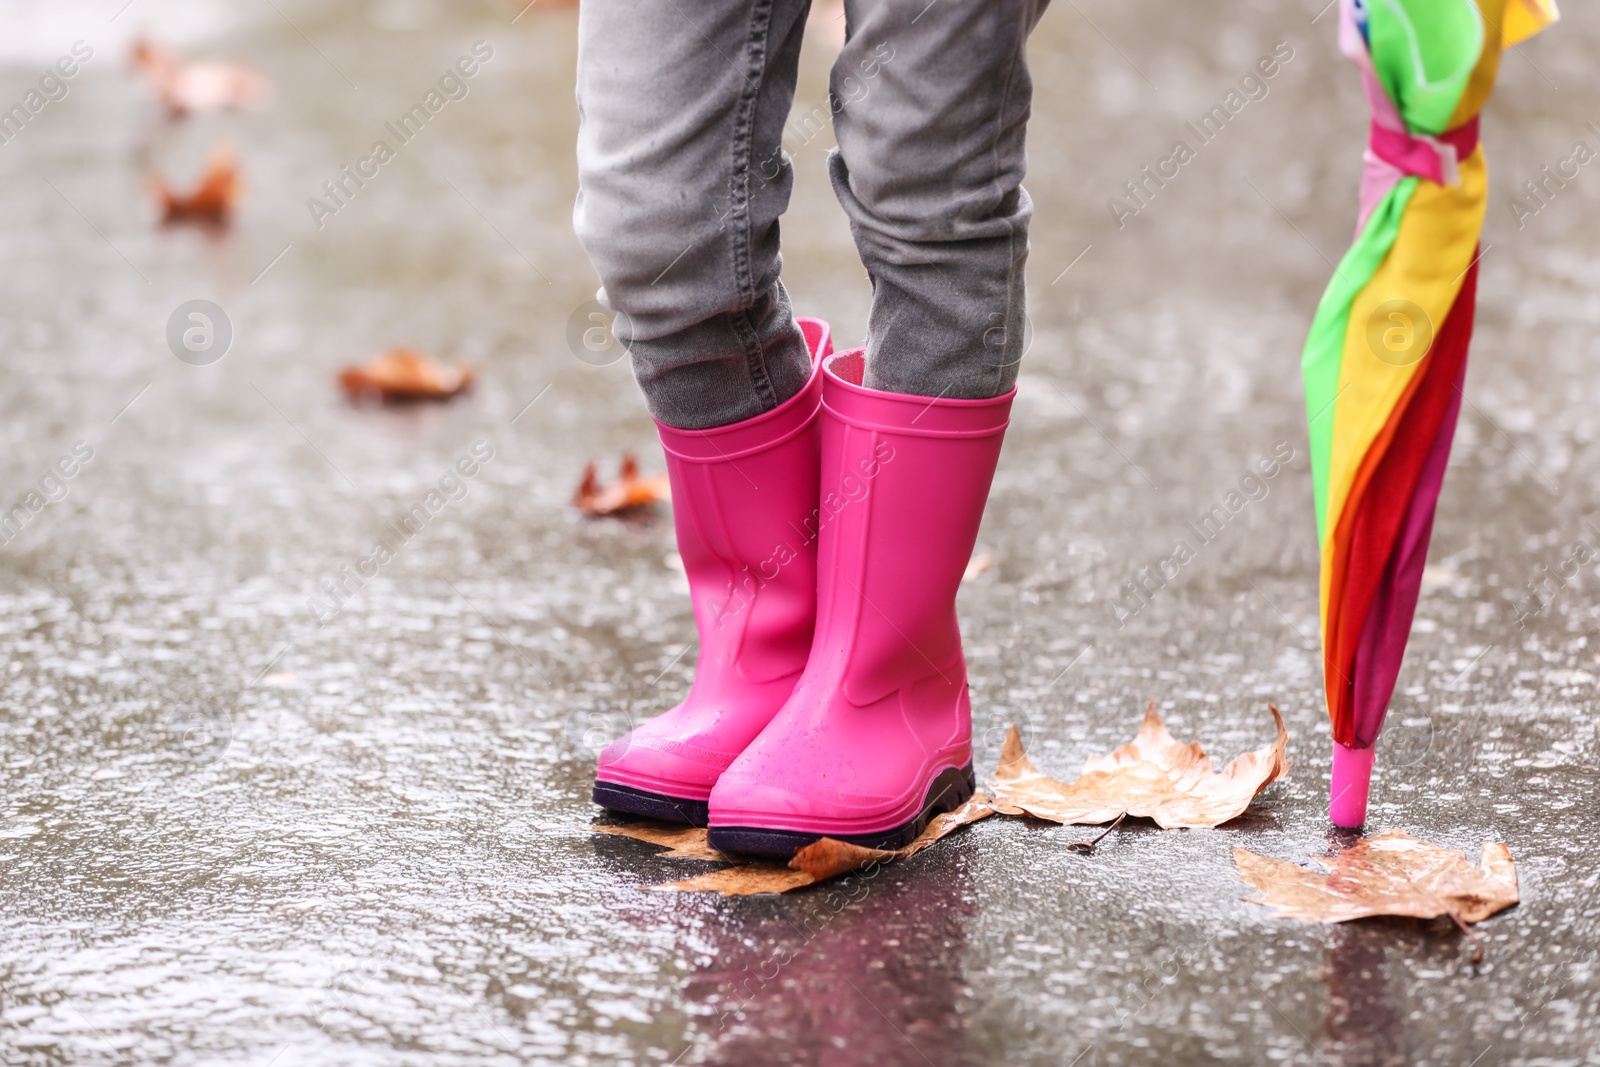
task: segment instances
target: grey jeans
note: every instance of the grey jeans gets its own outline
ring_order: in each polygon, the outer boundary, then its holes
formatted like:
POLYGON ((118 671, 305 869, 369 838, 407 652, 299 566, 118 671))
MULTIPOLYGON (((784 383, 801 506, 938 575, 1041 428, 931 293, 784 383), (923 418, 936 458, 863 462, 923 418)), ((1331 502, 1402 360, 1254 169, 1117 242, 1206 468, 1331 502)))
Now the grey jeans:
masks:
MULTIPOLYGON (((579 13, 577 233, 602 282, 600 299, 619 314, 614 325, 654 416, 673 427, 706 428, 743 420, 779 405, 804 385, 810 362, 780 275, 779 218, 788 204, 794 173, 782 141, 795 93, 799 53, 810 0, 583 0, 579 13)), ((872 284, 865 385, 915 395, 975 398, 998 396, 1015 384, 1024 336, 1024 270, 1031 203, 1022 185, 1031 88, 1024 45, 1049 0, 846 0, 847 42, 831 70, 829 104, 838 147, 828 158, 829 173, 872 284)))

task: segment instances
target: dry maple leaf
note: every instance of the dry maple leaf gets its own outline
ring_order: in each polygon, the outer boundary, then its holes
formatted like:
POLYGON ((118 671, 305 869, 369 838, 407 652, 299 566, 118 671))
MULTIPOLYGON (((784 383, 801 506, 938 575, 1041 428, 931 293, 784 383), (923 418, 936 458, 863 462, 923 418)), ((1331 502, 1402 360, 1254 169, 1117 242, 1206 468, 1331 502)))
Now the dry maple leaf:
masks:
POLYGON ((1517 874, 1510 852, 1503 843, 1485 842, 1480 866, 1473 866, 1460 851, 1446 849, 1415 839, 1401 830, 1388 830, 1345 849, 1329 859, 1313 857, 1323 872, 1235 848, 1234 855, 1240 878, 1263 895, 1248 900, 1275 908, 1280 916, 1321 923, 1337 923, 1370 916, 1389 915, 1428 919, 1449 915, 1463 923, 1475 923, 1519 902, 1517 874))
MULTIPOLYGON (((934 817, 921 835, 908 845, 896 850, 871 849, 826 837, 799 850, 787 864, 776 861, 760 861, 709 872, 690 879, 651 887, 655 890, 682 892, 715 891, 727 896, 781 893, 817 883, 873 865, 905 859, 926 848, 961 827, 994 814, 995 809, 981 790, 956 810, 934 817)), ((662 855, 688 857, 688 853, 676 850, 662 855)), ((600 828, 615 833, 616 828, 600 828)), ((705 830, 692 831, 704 836, 705 830)))
POLYGON ((809 872, 790 868, 779 863, 758 862, 713 871, 685 880, 649 887, 655 891, 690 892, 717 892, 724 896, 736 896, 784 893, 813 884, 816 880, 809 872))
POLYGON ((172 115, 179 116, 195 111, 261 107, 270 94, 271 84, 262 74, 252 68, 232 61, 206 59, 186 62, 161 46, 140 38, 134 43, 132 65, 154 89, 162 103, 172 115))
POLYGON ((1288 771, 1286 726, 1279 711, 1269 704, 1278 731, 1272 745, 1236 757, 1218 774, 1198 743, 1180 744, 1167 731, 1151 699, 1136 739, 1105 756, 1086 760, 1081 777, 1066 784, 1042 774, 1026 756, 1016 727, 1009 729, 992 786, 995 808, 1003 814, 1027 815, 1064 824, 1100 824, 1128 815, 1153 819, 1161 828, 1214 827, 1240 815, 1260 791, 1288 771))
POLYGON ((227 145, 218 145, 209 152, 200 181, 190 193, 176 193, 159 174, 153 177, 153 187, 161 208, 164 222, 196 221, 221 225, 228 222, 243 189, 243 184, 233 152, 227 145))
POLYGON ((585 514, 596 516, 611 515, 647 506, 670 499, 669 479, 664 475, 640 478, 637 461, 631 453, 623 453, 618 480, 607 486, 600 485, 594 463, 588 464, 574 498, 574 505, 585 514))
POLYGON ((598 832, 622 836, 666 847, 670 850, 659 854, 659 858, 677 858, 729 862, 729 857, 709 847, 707 830, 703 828, 655 822, 640 822, 614 826, 598 825, 591 828, 598 832))
MULTIPOLYGON (((651 888, 666 891, 715 891, 727 896, 786 892, 873 865, 908 858, 960 827, 997 813, 1034 816, 1068 824, 1105 823, 1130 815, 1154 818, 1163 828, 1215 826, 1242 813, 1258 793, 1288 770, 1286 725, 1275 707, 1270 706, 1278 732, 1270 746, 1239 756, 1218 774, 1198 744, 1179 745, 1168 733, 1151 701, 1137 739, 1106 756, 1086 761, 1083 776, 1067 785, 1045 776, 1027 759, 1015 726, 1008 733, 990 796, 979 790, 957 810, 935 817, 914 842, 898 850, 876 850, 825 837, 799 850, 787 864, 758 860, 651 888)), ((668 858, 727 859, 708 848, 705 830, 634 823, 626 827, 595 827, 602 832, 621 834, 669 847, 668 858)))
POLYGON ((339 374, 339 383, 352 401, 374 400, 385 403, 448 399, 468 389, 473 383, 475 372, 472 367, 445 367, 423 354, 408 348, 396 348, 364 364, 347 368, 339 374))

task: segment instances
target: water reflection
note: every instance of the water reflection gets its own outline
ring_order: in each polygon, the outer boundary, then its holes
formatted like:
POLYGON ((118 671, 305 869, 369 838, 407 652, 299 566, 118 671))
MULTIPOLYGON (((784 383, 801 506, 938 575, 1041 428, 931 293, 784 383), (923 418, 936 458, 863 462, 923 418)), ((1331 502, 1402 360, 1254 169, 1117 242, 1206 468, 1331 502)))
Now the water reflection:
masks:
POLYGON ((968 992, 962 976, 968 925, 976 911, 971 851, 954 841, 950 847, 907 864, 864 873, 828 887, 778 901, 734 901, 731 908, 748 914, 728 923, 714 963, 691 980, 686 991, 690 998, 714 1009, 688 1062, 737 1065, 786 1062, 844 1064, 970 1064, 981 1060, 969 1044, 960 1005, 968 992))
MULTIPOLYGON (((1326 951, 1323 977, 1328 989, 1323 1029, 1329 1042, 1323 1052, 1337 1063, 1363 1067, 1380 1067, 1406 1063, 1404 1020, 1396 998, 1388 992, 1385 975, 1386 945, 1394 940, 1394 924, 1362 921, 1333 925, 1326 951)), ((1327 833, 1328 858, 1357 844, 1364 836, 1357 830, 1334 828, 1327 833)))
POLYGON ((1328 989, 1323 1029, 1329 1041, 1323 1052, 1336 1063, 1374 1067, 1405 1064, 1409 1059, 1406 1050, 1403 1015, 1397 998, 1388 990, 1384 972, 1386 944, 1394 939, 1393 927, 1388 923, 1376 925, 1359 922, 1334 925, 1325 955, 1324 978, 1328 989))

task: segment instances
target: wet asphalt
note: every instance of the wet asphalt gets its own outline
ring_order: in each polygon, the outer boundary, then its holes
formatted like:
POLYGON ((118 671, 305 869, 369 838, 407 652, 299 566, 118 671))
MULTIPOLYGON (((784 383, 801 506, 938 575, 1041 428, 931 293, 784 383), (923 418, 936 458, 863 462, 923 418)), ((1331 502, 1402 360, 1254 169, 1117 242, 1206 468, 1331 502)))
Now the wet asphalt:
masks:
MULTIPOLYGON (((1600 140, 1592 65, 1600 16, 1575 3, 1560 26, 1508 55, 1483 129, 1493 176, 1469 383, 1414 633, 1380 756, 1371 821, 1475 854, 1486 839, 1510 844, 1524 902, 1480 925, 1484 964, 1449 923, 1378 919, 1328 929, 1280 920, 1241 900, 1231 849, 1299 860, 1337 846, 1324 815, 1329 734, 1320 694, 1314 533, 1298 357, 1311 312, 1353 225, 1365 110, 1321 3, 1058 4, 1033 44, 1031 350, 979 547, 994 562, 961 593, 981 770, 992 769, 1006 723, 1018 722, 1038 763, 1061 776, 1131 736, 1150 697, 1175 731, 1223 759, 1270 740, 1269 700, 1287 715, 1294 769, 1241 819, 1213 832, 1124 828, 1087 856, 1067 850, 1080 831, 990 819, 905 864, 782 898, 731 899, 644 891, 702 868, 593 831, 588 792, 597 747, 677 700, 693 671, 693 630, 667 514, 585 521, 568 504, 584 463, 633 450, 659 470, 652 430, 620 352, 573 354, 596 282, 572 235, 574 9, 404 0, 341 4, 6 3, 0 102, 9 107, 78 39, 94 49, 67 88, 0 150, 0 498, 47 500, 0 554, 0 1059, 13 1064, 693 1064, 1600 1064, 1600 807, 1596 795, 1600 606, 1595 568, 1566 562, 1600 549, 1599 180, 1587 164, 1535 213, 1512 210, 1519 185, 1600 140), (192 53, 245 57, 277 84, 267 110, 167 122, 125 65, 139 30, 192 53), (398 343, 481 367, 477 391, 447 406, 352 408, 332 385, 336 370, 398 343), (479 40, 493 49, 468 89, 319 228, 305 205, 479 40), (1106 202, 1282 41, 1293 56, 1220 135, 1120 226, 1106 202), (147 173, 188 180, 220 139, 235 145, 249 189, 224 233, 156 224, 147 173), (1289 462, 1145 604, 1125 589, 1275 450, 1289 462), (167 320, 197 298, 220 306, 233 333, 226 353, 199 366, 173 358, 167 320), (373 576, 335 598, 326 589, 433 490, 447 501, 373 576)), ((785 239, 785 276, 799 309, 861 336, 869 292, 823 172, 828 133, 792 144, 800 176, 785 239)), ((825 105, 826 47, 807 56, 796 113, 825 105)))

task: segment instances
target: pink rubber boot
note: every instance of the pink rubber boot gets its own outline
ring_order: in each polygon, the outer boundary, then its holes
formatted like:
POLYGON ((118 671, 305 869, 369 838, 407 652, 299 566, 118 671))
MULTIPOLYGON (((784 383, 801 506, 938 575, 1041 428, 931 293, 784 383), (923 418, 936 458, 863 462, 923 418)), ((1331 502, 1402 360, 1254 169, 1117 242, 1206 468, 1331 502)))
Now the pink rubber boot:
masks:
POLYGON ((813 636, 816 608, 816 546, 803 530, 818 508, 820 362, 832 352, 829 326, 819 320, 799 319, 813 358, 813 374, 801 392, 770 412, 727 426, 697 432, 656 424, 667 458, 678 547, 690 587, 700 645, 696 673, 689 695, 681 704, 609 745, 599 756, 593 800, 610 809, 705 826, 709 791, 726 768, 764 728, 791 693, 805 665, 813 636))
POLYGON ((775 719, 721 777, 710 795, 710 843, 719 850, 786 855, 824 835, 871 847, 896 848, 916 838, 932 815, 958 807, 974 791, 969 695, 954 598, 973 549, 1015 392, 990 400, 942 400, 863 389, 863 353, 855 349, 824 363, 818 619, 806 673, 775 719))

